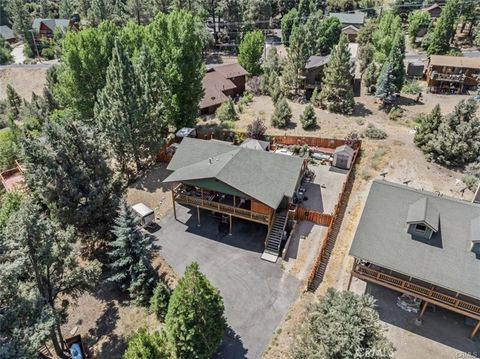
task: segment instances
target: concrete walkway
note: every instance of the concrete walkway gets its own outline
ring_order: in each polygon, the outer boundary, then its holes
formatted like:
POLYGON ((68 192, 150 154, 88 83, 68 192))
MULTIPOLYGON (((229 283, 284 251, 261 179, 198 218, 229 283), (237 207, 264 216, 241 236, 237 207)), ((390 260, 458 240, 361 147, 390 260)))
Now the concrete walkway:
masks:
POLYGON ((261 358, 282 318, 298 295, 300 282, 292 276, 284 273, 279 264, 273 264, 260 259, 266 234, 266 227, 237 219, 233 223, 233 235, 228 235, 228 227, 224 225, 208 211, 201 210, 201 227, 196 226, 196 210, 177 205, 177 222, 173 217, 173 211, 169 212, 159 223, 161 228, 154 234, 158 239, 161 254, 179 275, 183 274, 186 266, 195 261, 199 263, 200 269, 220 291, 224 299, 226 317, 230 330, 215 358, 261 358))

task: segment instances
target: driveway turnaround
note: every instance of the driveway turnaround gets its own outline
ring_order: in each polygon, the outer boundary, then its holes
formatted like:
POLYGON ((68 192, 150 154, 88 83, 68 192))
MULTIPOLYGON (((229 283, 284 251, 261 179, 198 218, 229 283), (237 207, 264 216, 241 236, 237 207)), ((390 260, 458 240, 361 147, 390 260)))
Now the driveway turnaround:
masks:
POLYGON ((171 210, 159 223, 160 228, 155 234, 162 255, 179 276, 183 274, 187 265, 195 261, 199 264, 201 270, 220 291, 224 300, 226 317, 229 329, 226 337, 215 358, 260 358, 267 346, 281 320, 299 293, 299 281, 282 270, 279 263, 274 264, 260 259, 267 230, 265 226, 233 218, 233 235, 228 235, 228 224, 222 224, 219 217, 214 217, 210 211, 201 210, 201 225, 197 227, 197 216, 196 209, 188 208, 177 204, 177 220, 175 220, 171 210))

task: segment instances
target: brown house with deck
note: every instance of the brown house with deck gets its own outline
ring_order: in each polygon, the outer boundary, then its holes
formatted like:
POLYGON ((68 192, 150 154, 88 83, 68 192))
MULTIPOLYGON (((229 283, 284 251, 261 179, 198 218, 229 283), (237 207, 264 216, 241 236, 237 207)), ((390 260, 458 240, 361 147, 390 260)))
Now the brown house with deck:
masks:
POLYGON ((213 114, 219 106, 230 98, 243 94, 245 90, 247 72, 239 63, 237 63, 215 66, 208 68, 202 82, 204 91, 204 96, 199 105, 201 114, 213 114))
POLYGON ((474 90, 477 85, 477 75, 480 74, 480 58, 474 58, 453 56, 431 55, 428 60, 425 73, 426 79, 430 92, 435 93, 455 93, 460 94, 470 90, 474 90))
POLYGON ((422 301, 417 319, 422 318, 428 305, 443 308, 473 319, 477 322, 470 335, 474 337, 480 328, 480 287, 477 282, 480 275, 480 204, 447 197, 382 180, 376 180, 372 184, 349 254, 355 258, 351 276, 379 285, 410 296, 422 301))

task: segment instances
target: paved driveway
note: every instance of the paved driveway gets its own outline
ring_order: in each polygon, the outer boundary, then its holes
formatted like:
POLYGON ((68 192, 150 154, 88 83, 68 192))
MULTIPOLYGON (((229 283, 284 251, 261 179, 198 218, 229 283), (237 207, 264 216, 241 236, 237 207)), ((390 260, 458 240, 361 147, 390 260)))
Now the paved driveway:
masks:
POLYGON ((260 259, 263 249, 263 243, 266 233, 266 227, 237 219, 233 223, 233 235, 228 235, 228 227, 221 225, 219 219, 213 217, 209 211, 201 210, 201 227, 196 226, 196 210, 177 205, 177 222, 173 217, 173 211, 169 212, 159 223, 161 228, 155 233, 162 255, 179 275, 183 274, 186 266, 195 261, 199 263, 200 269, 220 291, 224 299, 226 316, 230 330, 216 357, 221 358, 260 358, 285 313, 297 297, 299 289, 299 281, 292 276, 284 273, 278 264, 273 264, 260 259))

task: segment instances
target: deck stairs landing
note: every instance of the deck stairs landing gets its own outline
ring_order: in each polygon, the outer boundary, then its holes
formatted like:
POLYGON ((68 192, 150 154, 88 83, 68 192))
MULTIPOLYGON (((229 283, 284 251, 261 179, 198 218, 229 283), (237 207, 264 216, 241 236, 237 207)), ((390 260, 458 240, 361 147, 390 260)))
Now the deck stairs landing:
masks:
POLYGON ((287 212, 281 212, 276 214, 273 222, 271 230, 267 236, 265 249, 263 253, 261 258, 268 261, 272 262, 276 262, 279 256, 280 248, 284 233, 287 221, 287 212))

